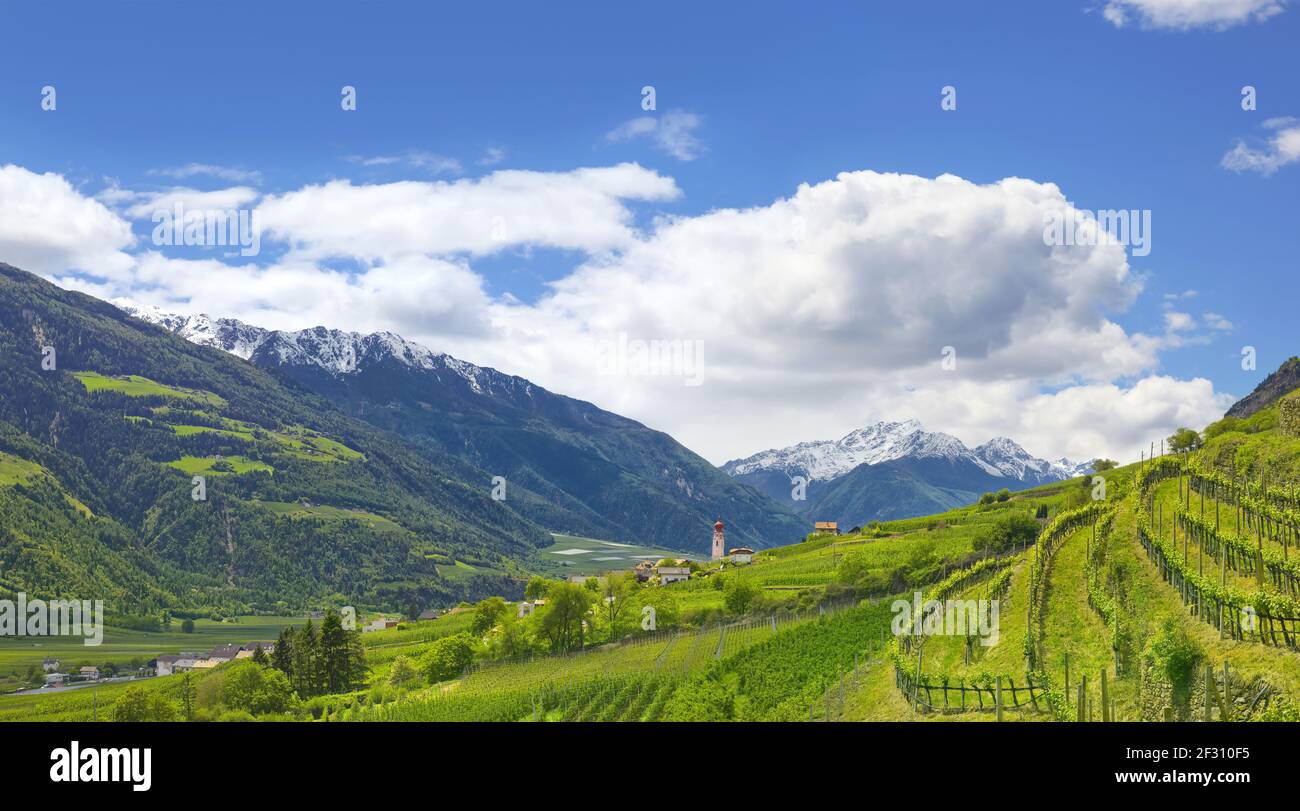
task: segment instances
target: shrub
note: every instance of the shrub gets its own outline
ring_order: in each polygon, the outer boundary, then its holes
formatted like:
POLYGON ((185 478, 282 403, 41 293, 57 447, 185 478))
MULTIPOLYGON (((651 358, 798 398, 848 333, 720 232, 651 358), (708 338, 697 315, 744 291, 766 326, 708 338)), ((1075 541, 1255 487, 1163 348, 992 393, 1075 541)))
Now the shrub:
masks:
POLYGON ((431 684, 458 677, 474 659, 474 640, 467 632, 435 640, 421 659, 421 668, 431 684))
POLYGON ((132 685, 121 694, 112 706, 111 717, 115 722, 165 722, 178 720, 178 709, 163 697, 160 693, 140 685, 132 685))

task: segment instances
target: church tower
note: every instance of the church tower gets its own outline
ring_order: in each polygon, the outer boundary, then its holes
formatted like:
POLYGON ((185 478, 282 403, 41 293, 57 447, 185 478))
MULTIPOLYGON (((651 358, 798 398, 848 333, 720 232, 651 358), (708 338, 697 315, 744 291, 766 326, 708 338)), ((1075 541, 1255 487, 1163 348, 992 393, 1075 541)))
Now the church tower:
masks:
POLYGON ((724 535, 724 526, 723 521, 719 520, 715 523, 712 544, 712 560, 716 561, 722 559, 726 553, 724 535))

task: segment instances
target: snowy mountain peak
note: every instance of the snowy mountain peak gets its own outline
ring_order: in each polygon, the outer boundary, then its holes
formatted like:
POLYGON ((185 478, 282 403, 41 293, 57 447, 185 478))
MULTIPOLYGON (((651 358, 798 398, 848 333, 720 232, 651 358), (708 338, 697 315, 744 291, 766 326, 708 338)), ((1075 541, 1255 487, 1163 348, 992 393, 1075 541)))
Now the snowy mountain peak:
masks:
POLYGON ((215 319, 205 314, 183 315, 168 313, 154 306, 141 305, 125 300, 112 302, 129 315, 160 326, 195 344, 217 348, 249 361, 256 355, 277 365, 318 368, 332 375, 349 375, 389 360, 411 367, 436 372, 447 370, 463 379, 472 391, 482 394, 492 383, 493 377, 508 378, 501 374, 429 349, 394 333, 385 331, 367 334, 337 330, 320 326, 296 331, 270 330, 227 318, 215 319))
POLYGON ((954 436, 944 433, 926 431, 918 420, 912 419, 900 422, 883 421, 851 432, 840 440, 803 442, 786 448, 763 451, 745 459, 728 462, 722 468, 733 477, 773 470, 806 477, 811 481, 828 481, 838 478, 862 464, 873 465, 905 458, 923 460, 935 459, 971 464, 991 476, 1011 479, 1019 483, 1035 484, 1078 476, 1077 466, 1067 460, 1051 462, 1033 457, 1013 440, 1005 437, 994 438, 972 450, 954 436))
POLYGON ((854 431, 838 440, 804 442, 787 448, 764 451, 742 460, 735 460, 724 465, 724 470, 734 476, 766 470, 777 470, 804 475, 811 481, 827 481, 838 477, 863 464, 877 464, 906 457, 954 459, 971 454, 958 438, 950 435, 925 431, 919 420, 912 419, 901 422, 883 421, 854 431))

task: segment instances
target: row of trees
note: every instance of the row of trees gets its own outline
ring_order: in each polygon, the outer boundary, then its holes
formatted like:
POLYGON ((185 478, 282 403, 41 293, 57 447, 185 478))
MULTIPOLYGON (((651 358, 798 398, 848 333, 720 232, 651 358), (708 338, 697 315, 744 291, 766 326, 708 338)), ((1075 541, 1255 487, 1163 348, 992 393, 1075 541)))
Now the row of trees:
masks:
POLYGON ((259 649, 255 654, 254 661, 268 664, 285 675, 299 697, 303 698, 330 693, 347 692, 366 684, 367 668, 359 631, 344 630, 339 614, 331 609, 322 620, 319 629, 310 620, 301 628, 285 627, 281 632, 269 661, 259 649))

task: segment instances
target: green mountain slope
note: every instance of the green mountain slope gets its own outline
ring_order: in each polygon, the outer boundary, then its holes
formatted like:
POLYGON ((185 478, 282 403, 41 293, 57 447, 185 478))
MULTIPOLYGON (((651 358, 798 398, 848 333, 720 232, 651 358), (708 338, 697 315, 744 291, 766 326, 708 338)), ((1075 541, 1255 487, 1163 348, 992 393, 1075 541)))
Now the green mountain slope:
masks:
POLYGON ((472 465, 429 449, 414 454, 401 439, 346 416, 325 400, 220 351, 197 346, 127 316, 109 304, 55 286, 10 266, 0 265, 0 451, 7 461, 0 466, 0 585, 38 595, 87 590, 122 601, 118 611, 185 605, 241 608, 307 604, 333 597, 405 609, 511 588, 505 576, 516 560, 551 542, 543 528, 490 497, 489 477, 472 465), (323 519, 273 510, 265 504, 304 502, 354 511, 358 520, 323 519), (461 560, 490 573, 448 581, 439 576, 433 556, 461 560), (206 501, 192 499, 194 474, 206 476, 206 501))

